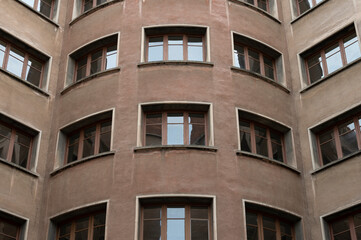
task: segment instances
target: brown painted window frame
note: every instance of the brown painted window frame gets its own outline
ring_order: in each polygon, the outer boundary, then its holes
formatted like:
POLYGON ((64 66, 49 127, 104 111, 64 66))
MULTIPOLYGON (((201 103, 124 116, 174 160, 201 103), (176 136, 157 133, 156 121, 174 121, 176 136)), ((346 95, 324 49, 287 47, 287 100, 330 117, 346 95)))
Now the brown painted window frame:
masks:
MULTIPOLYGON (((101 124, 103 123, 110 122, 111 125, 112 123, 112 119, 104 119, 106 120, 98 121, 98 122, 87 125, 76 130, 67 135, 66 146, 65 156, 64 159, 64 165, 81 160, 82 158, 83 160, 83 152, 84 142, 83 144, 84 138, 84 133, 85 129, 95 126, 96 126, 95 136, 94 153, 94 154, 87 157, 95 156, 99 154, 100 138, 101 132, 101 124), (68 161, 68 155, 70 139, 73 135, 78 134, 79 132, 78 149, 78 159, 71 162, 68 161)), ((112 134, 112 130, 108 131, 112 134)))
MULTIPOLYGON (((17 132, 30 138, 30 142, 28 156, 27 160, 26 169, 29 169, 30 167, 31 156, 33 145, 34 140, 34 136, 31 135, 21 130, 3 122, 0 122, 0 124, 7 127, 11 129, 11 133, 8 151, 6 159, 3 160, 5 160, 12 163, 12 156, 15 143, 15 139, 16 135, 17 132)), ((22 145, 24 144, 19 144, 22 145)), ((19 167, 21 167, 20 165, 19 167)))
MULTIPOLYGON (((338 129, 339 126, 351 120, 353 120, 354 126, 355 124, 356 140, 357 138, 358 151, 360 151, 361 149, 361 134, 360 125, 358 120, 361 119, 361 115, 359 114, 357 115, 338 122, 334 125, 333 126, 321 131, 316 135, 317 147, 319 162, 320 165, 323 166, 331 163, 338 160, 342 159, 344 156, 343 156, 341 143, 340 136, 338 129), (333 129, 334 138, 335 142, 335 146, 337 154, 337 159, 329 163, 325 164, 323 162, 321 149, 320 136, 324 133, 329 131, 331 130, 333 129)), ((329 142, 330 140, 326 141, 329 142)))
POLYGON ((146 146, 152 146, 150 145, 146 145, 146 129, 147 125, 146 122, 146 118, 148 114, 162 114, 162 124, 161 122, 162 128, 162 146, 167 146, 167 128, 168 124, 167 119, 167 114, 170 113, 182 113, 183 115, 183 144, 181 145, 190 145, 189 138, 189 127, 188 118, 189 114, 203 114, 204 118, 205 143, 205 145, 191 145, 192 146, 208 146, 208 114, 207 112, 191 111, 178 111, 174 110, 174 111, 151 112, 147 112, 143 113, 144 124, 143 125, 143 145, 146 146))
MULTIPOLYGON (((53 14, 55 2, 55 0, 52 0, 50 8, 50 16, 48 16, 44 14, 37 10, 38 4, 41 4, 39 3, 43 0, 34 0, 34 5, 32 6, 31 7, 36 11, 50 19, 54 18, 53 17, 53 14)), ((47 3, 44 4, 48 5, 47 3)))
MULTIPOLYGON (((251 153, 261 156, 264 156, 257 153, 256 145, 256 141, 255 126, 256 125, 266 129, 266 135, 267 143, 268 155, 267 157, 275 161, 279 161, 275 159, 273 159, 272 147, 271 130, 281 136, 281 143, 282 149, 283 163, 287 164, 287 160, 286 156, 285 147, 284 133, 283 133, 272 128, 254 121, 249 120, 241 118, 240 117, 239 121, 248 122, 250 125, 250 133, 251 149, 251 153)), ((241 145, 241 141, 239 147, 241 151, 247 152, 249 151, 242 150, 241 145)), ((241 132, 241 128, 239 131, 241 132)))
MULTIPOLYGON (((256 226, 258 231, 258 240, 266 240, 268 239, 264 239, 263 230, 264 229, 263 225, 263 221, 262 217, 264 216, 275 219, 276 231, 276 240, 281 240, 281 236, 280 221, 287 223, 292 226, 291 230, 292 234, 292 240, 295 240, 295 232, 294 223, 291 222, 287 220, 280 218, 275 214, 269 214, 258 211, 251 209, 247 209, 246 211, 246 215, 248 211, 249 212, 257 215, 257 226, 256 226)), ((249 224, 246 221, 246 229, 248 225, 254 226, 256 225, 249 224)))
POLYGON ((116 46, 118 50, 117 42, 114 42, 98 48, 97 48, 94 50, 92 50, 80 57, 75 60, 75 69, 74 73, 73 80, 74 83, 80 81, 85 78, 91 75, 91 66, 92 61, 91 58, 92 55, 100 50, 102 50, 102 54, 101 61, 102 61, 101 65, 101 69, 99 72, 95 73, 92 74, 96 74, 100 72, 105 71, 105 67, 107 54, 107 48, 114 46, 116 46), (85 67, 86 69, 86 73, 84 77, 79 79, 77 79, 77 73, 79 65, 79 62, 86 58, 87 60, 87 62, 85 67))
POLYGON ((213 212, 211 205, 207 204, 203 204, 175 203, 166 203, 164 204, 146 204, 141 206, 141 212, 140 216, 141 220, 140 223, 140 240, 147 240, 145 239, 144 238, 144 207, 161 207, 161 239, 164 240, 168 239, 167 238, 167 210, 166 212, 167 207, 184 207, 185 209, 185 240, 191 240, 191 210, 190 212, 191 207, 207 207, 208 209, 208 238, 209 240, 213 239, 212 222, 212 210, 213 212))
POLYGON ((278 81, 277 76, 276 64, 276 60, 272 57, 256 49, 235 41, 235 46, 239 46, 243 47, 244 51, 245 65, 245 70, 252 72, 256 74, 260 74, 263 76, 276 82, 278 81), (260 71, 261 73, 254 72, 250 70, 249 57, 250 59, 249 52, 248 54, 249 49, 253 51, 258 53, 260 57, 259 59, 260 63, 260 71), (265 69, 264 56, 272 60, 272 64, 274 79, 270 78, 269 77, 265 75, 265 69))
MULTIPOLYGON (((334 240, 334 236, 333 231, 332 224, 338 221, 346 219, 348 220, 348 224, 351 237, 351 240, 357 240, 357 236, 356 234, 354 220, 354 216, 361 213, 361 210, 358 210, 351 213, 338 217, 337 218, 327 222, 329 227, 329 231, 331 238, 331 240, 334 240)), ((346 231, 342 232, 343 233, 346 231)))
POLYGON ((28 82, 28 83, 38 87, 41 88, 43 80, 44 72, 44 65, 45 65, 44 61, 41 60, 33 55, 31 55, 25 50, 24 50, 4 39, 0 38, 1 41, 5 43, 5 51, 3 60, 3 64, 0 68, 5 69, 3 70, 7 71, 7 67, 10 53, 10 49, 12 48, 23 53, 24 55, 24 59, 22 68, 21 77, 20 77, 23 81, 28 82), (28 63, 28 61, 30 57, 33 58, 40 63, 41 63, 42 66, 41 71, 39 84, 38 86, 31 83, 26 80, 26 71, 28 63))
MULTIPOLYGON (((354 34, 355 34, 357 38, 357 34, 355 30, 354 30, 345 34, 328 44, 322 47, 322 49, 314 52, 309 56, 304 59, 304 62, 307 74, 307 81, 309 85, 319 81, 329 75, 328 70, 328 68, 326 60, 326 54, 325 50, 333 45, 335 45, 337 42, 340 49, 341 58, 342 62, 342 67, 339 69, 341 69, 349 64, 347 61, 344 43, 344 39, 354 34), (321 58, 321 62, 323 69, 324 76, 322 78, 318 79, 311 83, 311 81, 309 71, 308 60, 315 56, 320 54, 321 58)), ((312 65, 311 67, 315 66, 316 65, 312 65)), ((358 45, 359 43, 357 39, 358 45)), ((334 72, 337 71, 336 69, 334 72)), ((333 55, 336 53, 332 54, 333 55)))
MULTIPOLYGON (((93 239, 94 229, 93 222, 94 224, 94 216, 95 216, 101 213, 104 213, 106 219, 106 212, 104 211, 97 211, 89 214, 85 214, 78 216, 75 217, 59 223, 57 226, 56 235, 56 240, 59 240, 60 236, 60 226, 65 225, 69 223, 71 223, 70 238, 70 240, 75 240, 75 224, 77 220, 82 218, 89 217, 88 226, 88 240, 92 240, 93 239)), ((103 225, 106 226, 106 223, 103 225)))
POLYGON ((173 34, 165 34, 147 35, 146 40, 145 63, 146 62, 154 62, 152 61, 148 61, 149 51, 149 39, 155 37, 162 37, 163 39, 163 60, 159 60, 162 61, 168 61, 168 42, 169 36, 182 36, 183 44, 183 60, 169 60, 172 61, 190 61, 192 60, 188 60, 188 38, 191 37, 198 37, 202 38, 202 56, 203 60, 198 62, 205 62, 206 60, 206 39, 204 34, 191 34, 183 33, 175 34, 177 33, 173 34))

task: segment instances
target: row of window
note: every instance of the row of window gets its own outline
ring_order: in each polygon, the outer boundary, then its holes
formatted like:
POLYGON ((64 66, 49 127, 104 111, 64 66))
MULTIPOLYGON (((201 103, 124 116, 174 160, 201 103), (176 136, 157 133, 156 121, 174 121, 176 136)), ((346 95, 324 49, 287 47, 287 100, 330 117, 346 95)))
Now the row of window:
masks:
MULTIPOLYGON (((147 62, 166 61, 184 61, 207 62, 211 59, 207 55, 209 48, 206 28, 198 27, 160 27, 145 29, 145 48, 143 61, 147 62)), ((361 52, 354 26, 348 27, 316 46, 300 55, 303 60, 304 79, 307 79, 307 84, 312 84, 320 80, 355 61, 361 58, 361 52)), ((44 88, 46 83, 49 57, 29 48, 19 41, 4 33, 4 37, 0 39, 0 68, 37 87, 44 88)), ((266 78, 279 83, 284 84, 283 76, 282 55, 273 49, 252 39, 233 33, 234 50, 233 59, 234 67, 266 78)), ((91 43, 84 47, 70 54, 68 63, 67 86, 97 73, 116 68, 118 64, 118 43, 117 34, 91 43)))

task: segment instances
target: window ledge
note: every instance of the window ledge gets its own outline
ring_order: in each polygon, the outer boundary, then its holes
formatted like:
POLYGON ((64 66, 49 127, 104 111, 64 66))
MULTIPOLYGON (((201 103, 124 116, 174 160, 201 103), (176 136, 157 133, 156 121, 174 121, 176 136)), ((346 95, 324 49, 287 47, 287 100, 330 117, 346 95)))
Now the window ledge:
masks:
POLYGON ((0 158, 0 162, 5 164, 11 167, 21 171, 27 174, 37 178, 39 177, 39 174, 36 173, 29 170, 18 165, 11 162, 7 161, 4 159, 0 158))
POLYGON ((159 66, 157 65, 188 65, 201 66, 208 67, 212 67, 215 65, 211 62, 191 61, 172 61, 168 60, 166 61, 158 61, 146 62, 138 63, 138 67, 159 66))
POLYGON ((301 172, 295 168, 286 164, 285 163, 274 160, 261 155, 251 153, 239 150, 237 150, 237 155, 242 155, 252 157, 269 163, 277 165, 292 171, 298 174, 301 174, 301 172))
POLYGON ((48 94, 50 93, 48 93, 42 89, 30 83, 29 83, 26 81, 11 73, 1 68, 0 67, 0 72, 2 72, 9 76, 10 77, 23 84, 31 88, 41 94, 47 97, 51 96, 48 94))
POLYGON ((361 155, 361 150, 358 151, 347 156, 340 159, 339 159, 327 164, 327 165, 322 166, 319 168, 310 172, 312 176, 313 175, 316 174, 325 170, 326 169, 333 167, 335 165, 337 165, 347 160, 356 156, 361 155))
POLYGON ((211 146, 207 146, 189 145, 158 145, 154 146, 135 147, 133 152, 144 152, 166 150, 198 150, 205 151, 216 152, 218 149, 215 147, 211 146))
POLYGON ((341 68, 321 79, 309 85, 301 90, 300 93, 303 93, 325 81, 330 78, 345 70, 358 63, 361 62, 361 58, 360 58, 356 60, 355 60, 349 64, 341 68))
POLYGON ((305 12, 298 16, 293 20, 292 19, 291 24, 295 23, 296 22, 300 19, 312 12, 317 8, 324 4, 326 2, 330 0, 323 0, 323 1, 319 3, 312 8, 311 8, 305 12))
POLYGON ((244 2, 240 0, 229 0, 230 2, 234 2, 234 3, 243 5, 248 7, 252 9, 257 11, 262 14, 276 22, 280 24, 281 24, 283 23, 271 14, 257 7, 256 7, 253 5, 246 2, 244 2))
POLYGON ((108 2, 106 2, 95 7, 83 13, 82 13, 71 21, 69 24, 70 25, 72 25, 77 22, 89 15, 99 10, 115 3, 120 2, 124 0, 112 0, 108 2))
POLYGON ((238 67, 232 66, 231 69, 233 71, 245 73, 251 76, 253 76, 265 81, 280 89, 289 94, 290 92, 290 90, 288 88, 281 84, 269 78, 259 74, 243 69, 242 69, 238 67))
POLYGON ((37 11, 33 8, 20 0, 16 0, 16 1, 30 10, 34 13, 36 14, 48 22, 52 24, 58 28, 61 27, 58 24, 51 19, 41 13, 37 11))
POLYGON ((96 78, 110 74, 121 71, 120 70, 120 67, 116 67, 104 71, 98 72, 94 74, 90 75, 67 86, 62 90, 60 94, 62 95, 79 85, 80 85, 86 82, 95 78, 96 78))
POLYGON ((110 151, 102 153, 95 155, 94 155, 78 160, 65 165, 55 170, 50 173, 50 176, 54 176, 63 171, 67 169, 82 163, 87 162, 94 159, 100 158, 105 156, 114 155, 115 153, 115 151, 110 151))

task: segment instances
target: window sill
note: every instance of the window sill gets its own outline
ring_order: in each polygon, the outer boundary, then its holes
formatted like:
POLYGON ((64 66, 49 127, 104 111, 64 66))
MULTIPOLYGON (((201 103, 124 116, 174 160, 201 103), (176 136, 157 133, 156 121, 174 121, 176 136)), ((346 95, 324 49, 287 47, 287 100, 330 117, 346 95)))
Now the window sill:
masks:
POLYGON ((135 147, 133 152, 145 152, 154 151, 173 150, 196 150, 213 152, 217 152, 218 149, 215 147, 211 146, 207 146, 189 145, 158 145, 154 146, 135 147))
POLYGON ((33 8, 20 0, 16 0, 16 1, 30 10, 34 13, 36 14, 48 22, 52 24, 58 28, 61 27, 58 24, 51 19, 41 13, 37 11, 33 8))
POLYGON ((86 82, 95 78, 96 78, 110 74, 115 73, 120 71, 120 67, 115 67, 117 68, 114 68, 103 71, 90 75, 67 86, 62 90, 60 94, 62 95, 79 85, 80 85, 86 82))
POLYGON ((115 4, 115 3, 123 1, 124 0, 111 0, 111 1, 101 4, 87 11, 82 13, 71 21, 69 24, 70 25, 72 25, 77 22, 89 15, 90 15, 95 12, 110 5, 115 4))
POLYGON ((229 0, 230 2, 234 2, 234 3, 243 5, 248 7, 260 13, 276 22, 280 24, 282 24, 282 22, 275 17, 269 13, 257 7, 256 7, 253 5, 246 2, 244 2, 240 0, 229 0))
POLYGON ((115 151, 108 151, 110 152, 106 152, 91 156, 75 161, 65 165, 55 170, 50 173, 50 176, 54 176, 63 171, 67 169, 82 163, 87 162, 91 160, 115 154, 115 151))
POLYGON ((29 170, 18 165, 11 162, 9 162, 1 158, 0 157, 0 162, 5 164, 13 168, 14 168, 34 177, 38 178, 39 176, 38 174, 29 170))
POLYGON ((269 163, 277 165, 292 171, 298 174, 301 174, 301 172, 295 168, 288 165, 282 162, 277 161, 266 157, 261 155, 251 153, 239 150, 237 150, 237 155, 241 156, 240 155, 252 157, 269 163))
POLYGON ((356 156, 361 155, 361 150, 360 150, 356 152, 340 159, 339 159, 327 164, 327 165, 322 166, 319 168, 310 172, 311 174, 312 175, 316 174, 325 170, 326 169, 330 168, 343 162, 356 156))
POLYGON ((231 68, 232 71, 245 73, 251 76, 253 76, 265 81, 280 89, 289 94, 290 92, 290 90, 281 84, 269 78, 259 74, 243 69, 233 66, 231 68))
POLYGON ((349 64, 341 68, 321 79, 309 85, 301 90, 300 93, 303 93, 325 81, 334 76, 347 69, 360 62, 361 62, 361 58, 360 58, 356 60, 355 60, 349 64))
POLYGON ((26 86, 31 88, 41 94, 47 97, 51 96, 48 94, 50 93, 48 93, 42 89, 30 83, 29 83, 15 75, 1 68, 0 67, 0 72, 2 72, 9 76, 10 77, 23 84, 26 85, 26 86))
POLYGON ((144 67, 156 66, 163 65, 186 65, 201 66, 208 67, 212 67, 215 65, 211 62, 191 61, 154 61, 152 62, 146 62, 138 63, 138 66, 139 68, 144 67))
POLYGON ((296 22, 300 19, 312 12, 317 8, 324 4, 326 2, 330 0, 323 0, 323 1, 316 5, 312 8, 311 8, 305 12, 298 16, 293 20, 292 19, 291 24, 295 23, 296 22))

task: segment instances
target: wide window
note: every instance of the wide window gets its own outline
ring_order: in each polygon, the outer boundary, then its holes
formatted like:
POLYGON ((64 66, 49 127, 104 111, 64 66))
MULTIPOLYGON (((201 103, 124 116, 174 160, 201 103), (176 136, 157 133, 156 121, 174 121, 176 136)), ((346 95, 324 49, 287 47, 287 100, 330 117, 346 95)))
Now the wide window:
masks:
POLYGON ((37 11, 49 18, 52 19, 54 14, 54 10, 55 0, 20 0, 23 2, 27 4, 33 8, 37 11))
POLYGON ((45 64, 44 56, 40 55, 41 54, 36 55, 32 54, 25 50, 25 46, 21 47, 11 42, 4 40, 0 39, 0 67, 10 73, 33 85, 40 87, 43 85, 44 72, 45 72, 44 68, 45 64))
POLYGON ((285 220, 279 218, 278 216, 251 210, 247 210, 246 213, 247 238, 247 240, 294 240, 294 229, 293 224, 285 220))
POLYGON ((328 221, 328 226, 330 231, 331 239, 329 240, 359 240, 361 235, 361 215, 360 211, 356 211, 356 212, 349 213, 340 217, 332 217, 335 219, 328 221))
POLYGON ((320 132, 317 136, 318 145, 319 149, 319 157, 321 160, 321 165, 325 165, 329 163, 347 156, 353 153, 358 152, 361 148, 361 135, 360 131, 361 117, 355 117, 342 122, 341 122, 334 126, 325 130, 320 132))
POLYGON ((9 240, 19 240, 20 228, 21 227, 17 224, 7 220, 0 218, 0 239, 9 240))
POLYGON ((312 8, 323 1, 324 0, 293 0, 296 2, 297 8, 297 12, 299 16, 308 10, 312 8))
POLYGON ((321 79, 360 58, 361 56, 360 48, 356 33, 354 29, 353 29, 340 36, 333 37, 325 42, 325 44, 322 43, 313 50, 308 51, 307 56, 304 56, 306 70, 307 74, 308 84, 311 84, 321 79))
POLYGON ((76 161, 80 159, 110 151, 111 129, 111 121, 112 120, 108 119, 79 129, 68 135, 66 156, 65 163, 66 164, 76 161))
POLYGON ((206 205, 193 204, 177 204, 173 204, 151 205, 143 205, 141 212, 141 220, 142 224, 141 229, 141 240, 157 240, 161 239, 168 240, 211 240, 211 211, 210 206, 206 205))

